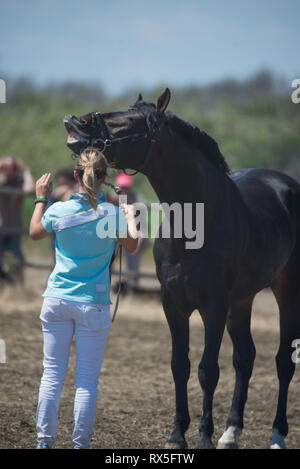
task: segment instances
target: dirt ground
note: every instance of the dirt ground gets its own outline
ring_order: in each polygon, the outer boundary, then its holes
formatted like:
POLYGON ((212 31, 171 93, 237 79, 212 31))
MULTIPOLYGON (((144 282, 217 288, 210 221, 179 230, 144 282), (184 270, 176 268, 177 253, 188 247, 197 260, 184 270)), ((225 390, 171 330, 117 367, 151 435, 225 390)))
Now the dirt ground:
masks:
MULTIPOLYGON (((121 300, 116 320, 112 325, 100 379, 98 404, 91 447, 117 449, 127 448, 134 449, 144 448, 153 449, 162 449, 172 427, 174 408, 174 389, 170 366, 171 342, 168 328, 161 305, 155 295, 137 296, 129 295, 121 300)), ((42 338, 39 315, 47 272, 27 268, 25 289, 6 287, 0 291, 0 339, 6 340, 7 364, 0 364, 0 448, 36 448, 35 415, 40 377, 42 372, 42 338)), ((278 386, 274 359, 279 341, 278 308, 270 291, 264 291, 256 297, 253 310, 252 331, 257 350, 257 355, 245 413, 245 428, 240 440, 241 448, 267 448, 271 437, 271 428, 275 413, 278 386)), ((189 399, 191 423, 186 436, 190 448, 196 447, 198 436, 198 426, 201 413, 201 392, 197 376, 197 369, 203 349, 203 328, 199 314, 195 311, 191 319, 191 377, 189 383, 189 399)), ((224 428, 232 397, 234 378, 231 343, 226 331, 220 353, 220 379, 215 395, 214 414, 215 424, 214 443, 220 436, 224 428)), ((74 376, 75 350, 73 346, 70 361, 69 370, 62 394, 60 412, 60 424, 55 448, 72 448, 71 439, 73 420, 74 376)), ((290 428, 287 443, 289 448, 300 448, 300 375, 297 367, 296 372, 290 387, 288 407, 288 417, 290 428)))

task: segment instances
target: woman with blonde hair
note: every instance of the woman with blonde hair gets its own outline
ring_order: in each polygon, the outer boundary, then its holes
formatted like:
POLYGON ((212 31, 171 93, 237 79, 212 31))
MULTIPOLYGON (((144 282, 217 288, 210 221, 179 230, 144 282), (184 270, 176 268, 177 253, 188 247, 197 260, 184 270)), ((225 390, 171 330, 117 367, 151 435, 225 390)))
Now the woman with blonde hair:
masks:
POLYGON ((56 235, 56 264, 48 280, 40 317, 42 324, 44 343, 44 369, 40 385, 36 422, 38 449, 50 449, 54 442, 58 426, 58 412, 62 387, 67 371, 71 343, 74 335, 76 347, 76 366, 75 370, 76 390, 74 405, 74 428, 72 439, 74 449, 89 448, 96 408, 98 380, 110 327, 110 281, 109 268, 114 246, 115 237, 128 252, 135 252, 138 242, 133 206, 123 204, 120 208, 106 202, 100 188, 106 177, 106 165, 104 155, 95 149, 87 149, 81 154, 74 170, 74 176, 79 185, 79 192, 72 194, 69 201, 55 203, 45 210, 51 191, 51 173, 46 173, 37 181, 35 206, 30 225, 30 237, 38 241, 54 231, 56 235))

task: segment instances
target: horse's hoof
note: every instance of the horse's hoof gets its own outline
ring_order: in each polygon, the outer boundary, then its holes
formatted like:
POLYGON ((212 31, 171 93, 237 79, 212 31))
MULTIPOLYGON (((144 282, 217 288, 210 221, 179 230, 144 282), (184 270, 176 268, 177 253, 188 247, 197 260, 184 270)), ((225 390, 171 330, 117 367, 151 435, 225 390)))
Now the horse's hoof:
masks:
POLYGON ((219 440, 218 439, 217 449, 239 449, 238 444, 238 439, 242 432, 242 429, 238 427, 234 426, 229 426, 225 431, 219 440))
POLYGON ((199 444, 196 448, 196 449, 201 450, 214 450, 216 449, 214 445, 212 444, 199 444))
POLYGON ((231 443, 222 443, 218 442, 217 447, 217 449, 239 449, 237 444, 233 442, 231 443))
POLYGON ((206 438, 207 439, 202 439, 200 440, 196 449, 215 449, 215 447, 211 441, 210 439, 206 438))
POLYGON ((165 449, 187 449, 188 447, 187 443, 184 439, 183 441, 177 442, 175 442, 167 441, 165 445, 165 449))
POLYGON ((279 433, 277 429, 274 429, 273 432, 273 438, 270 445, 270 449, 287 449, 285 441, 285 437, 279 433))

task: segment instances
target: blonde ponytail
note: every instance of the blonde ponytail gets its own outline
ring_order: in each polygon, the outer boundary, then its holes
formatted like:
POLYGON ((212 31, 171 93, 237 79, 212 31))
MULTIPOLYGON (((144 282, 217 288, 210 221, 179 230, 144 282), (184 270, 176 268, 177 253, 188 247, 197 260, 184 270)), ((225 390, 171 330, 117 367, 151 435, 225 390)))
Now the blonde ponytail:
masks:
POLYGON ((99 183, 98 180, 105 176, 107 167, 105 158, 103 154, 97 149, 92 148, 85 150, 81 153, 77 164, 75 169, 78 173, 80 181, 87 195, 89 202, 94 210, 98 209, 97 208, 99 183))

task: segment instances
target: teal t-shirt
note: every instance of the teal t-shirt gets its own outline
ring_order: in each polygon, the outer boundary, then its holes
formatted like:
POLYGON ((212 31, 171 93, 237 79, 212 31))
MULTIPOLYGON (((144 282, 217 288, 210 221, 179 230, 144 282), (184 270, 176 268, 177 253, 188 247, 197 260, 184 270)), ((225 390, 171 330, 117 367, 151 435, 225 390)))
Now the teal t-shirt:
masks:
POLYGON ((101 191, 98 195, 98 201, 97 212, 92 208, 85 193, 76 193, 71 195, 70 200, 63 202, 57 202, 51 205, 42 216, 42 223, 45 230, 49 232, 54 231, 56 236, 55 246, 56 262, 54 269, 48 279, 48 284, 43 296, 61 298, 81 302, 88 302, 100 304, 110 304, 110 280, 109 267, 114 248, 116 238, 127 236, 127 222, 124 214, 119 208, 107 202, 101 191))

